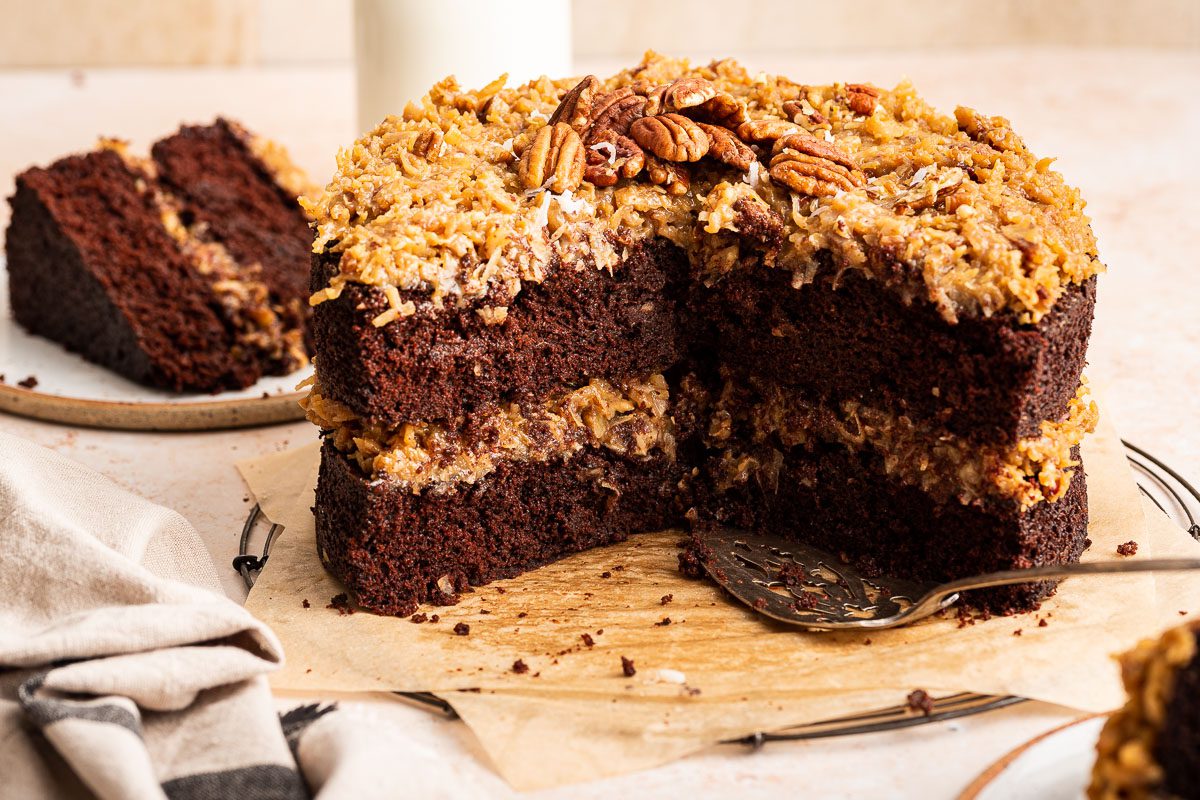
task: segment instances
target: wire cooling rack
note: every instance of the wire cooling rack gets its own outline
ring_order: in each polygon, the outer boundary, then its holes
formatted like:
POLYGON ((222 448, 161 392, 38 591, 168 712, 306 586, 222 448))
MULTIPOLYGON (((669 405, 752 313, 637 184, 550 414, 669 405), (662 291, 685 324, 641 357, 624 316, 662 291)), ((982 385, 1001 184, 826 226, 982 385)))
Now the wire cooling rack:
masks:
MULTIPOLYGON (((933 698, 927 714, 905 704, 769 732, 761 732, 723 742, 757 748, 774 741, 792 741, 888 731, 948 720, 998 709, 1025 702, 1025 698, 1009 695, 1001 696, 963 692, 933 698)), ((1200 491, 1177 471, 1143 449, 1122 439, 1128 460, 1135 472, 1139 489, 1162 513, 1200 540, 1200 491)), ((249 589, 268 559, 272 545, 284 528, 268 522, 257 504, 251 510, 240 534, 239 553, 232 564, 249 589), (252 543, 258 530, 266 528, 260 555, 252 554, 252 543)), ((439 712, 451 718, 457 716, 452 706, 439 696, 426 692, 396 692, 396 696, 404 700, 439 712)))

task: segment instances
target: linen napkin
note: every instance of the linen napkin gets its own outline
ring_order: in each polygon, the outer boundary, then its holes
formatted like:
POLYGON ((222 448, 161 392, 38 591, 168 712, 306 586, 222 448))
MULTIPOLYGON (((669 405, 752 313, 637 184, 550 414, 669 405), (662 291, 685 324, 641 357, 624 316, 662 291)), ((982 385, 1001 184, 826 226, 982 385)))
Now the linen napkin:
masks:
POLYGON ((259 800, 308 797, 292 753, 302 730, 324 710, 310 706, 290 711, 280 724, 264 675, 282 664, 282 648, 272 631, 221 593, 213 565, 195 530, 179 515, 136 496, 89 469, 17 437, 0 434, 0 797, 198 798, 245 797, 259 800))

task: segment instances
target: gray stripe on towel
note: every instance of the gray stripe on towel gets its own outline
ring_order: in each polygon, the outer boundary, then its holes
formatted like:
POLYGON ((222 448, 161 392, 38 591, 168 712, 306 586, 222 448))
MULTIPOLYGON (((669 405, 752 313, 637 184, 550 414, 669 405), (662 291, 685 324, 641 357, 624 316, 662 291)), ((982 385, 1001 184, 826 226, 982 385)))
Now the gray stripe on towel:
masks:
POLYGON ((161 785, 169 800, 225 800, 232 797, 241 800, 309 800, 306 787, 296 770, 281 765, 257 765, 242 768, 190 775, 170 780, 161 785))

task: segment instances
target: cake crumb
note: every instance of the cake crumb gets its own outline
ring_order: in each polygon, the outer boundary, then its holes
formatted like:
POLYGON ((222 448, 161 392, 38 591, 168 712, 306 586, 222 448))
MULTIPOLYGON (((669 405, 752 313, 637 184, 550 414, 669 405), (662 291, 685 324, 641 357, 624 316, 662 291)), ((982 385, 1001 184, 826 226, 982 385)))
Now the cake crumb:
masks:
POLYGON ((310 601, 306 598, 302 600, 302 606, 304 609, 308 609, 312 607, 311 606, 310 601))
POLYGON ((915 712, 920 712, 926 717, 930 716, 934 709, 934 702, 931 696, 923 689, 916 689, 907 696, 906 701, 906 706, 915 712))
POLYGON ((31 375, 20 381, 16 384, 23 388, 32 390, 39 384, 38 380, 35 375, 31 375))
POLYGON ((497 593, 501 594, 505 594, 506 593, 506 589, 502 587, 496 587, 496 589, 497 593))
POLYGON ((350 603, 347 593, 339 593, 331 598, 330 602, 326 608, 336 609, 340 615, 346 615, 353 614, 354 610, 350 603))
POLYGON ((636 674, 636 669, 633 660, 621 655, 621 665, 624 676, 631 677, 636 674))
POLYGON ((659 622, 653 624, 658 627, 662 627, 669 626, 672 622, 671 617, 665 617, 659 622))
POLYGON ((660 605, 667 605, 673 601, 673 594, 665 594, 660 599, 660 605))
POLYGON ((581 636, 583 643, 589 648, 593 647, 595 643, 593 638, 590 634, 585 632, 581 636))
POLYGON ((1179 610, 1178 613, 1181 616, 1186 616, 1188 612, 1184 610, 1179 610))
POLYGON ((1022 635, 1022 629, 1018 629, 1014 630, 1012 635, 1014 636, 1018 636, 1018 637, 1022 635))
POLYGON ((519 618, 524 618, 527 616, 527 612, 522 611, 517 614, 518 619, 519 618))
POLYGON ((410 622, 417 624, 425 623, 428 619, 428 616, 424 613, 414 613, 410 618, 410 622))
POLYGON ((1117 554, 1123 556, 1132 556, 1136 554, 1138 549, 1138 545, 1136 541, 1129 541, 1119 545, 1116 549, 1117 554))
POLYGON ((1046 627, 1049 625, 1048 624, 1047 620, 1043 618, 1039 620, 1038 626, 1041 627, 1046 627))
POLYGON ((517 674, 526 674, 529 670, 528 665, 521 659, 517 659, 512 666, 512 671, 517 674))
POLYGON ((453 631, 457 636, 467 636, 470 632, 470 626, 466 623, 460 622, 455 624, 453 631))
POLYGON ((600 578, 606 579, 610 578, 612 574, 611 572, 606 570, 600 574, 600 578))
POLYGON ((429 621, 433 623, 437 623, 440 621, 440 617, 438 614, 434 614, 429 617, 429 621))

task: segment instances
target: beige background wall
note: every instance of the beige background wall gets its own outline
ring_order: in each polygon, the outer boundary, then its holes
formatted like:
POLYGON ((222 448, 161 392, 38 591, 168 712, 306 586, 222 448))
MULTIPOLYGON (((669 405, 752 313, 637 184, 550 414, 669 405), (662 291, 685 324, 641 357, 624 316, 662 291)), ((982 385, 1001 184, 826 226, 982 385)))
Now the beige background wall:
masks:
MULTIPOLYGON (((579 56, 637 55, 650 46, 669 53, 814 52, 847 49, 1001 46, 1027 44, 1200 48, 1200 0, 802 0, 573 0, 575 51, 579 56)), ((352 0, 38 0, 0 0, 0 68, 139 65, 269 65, 346 62, 352 57, 352 0)))

